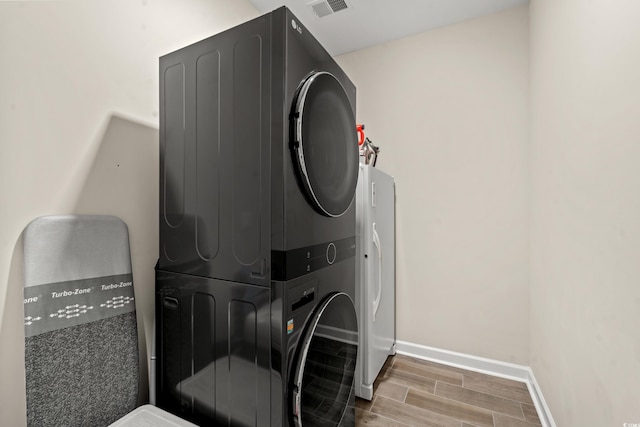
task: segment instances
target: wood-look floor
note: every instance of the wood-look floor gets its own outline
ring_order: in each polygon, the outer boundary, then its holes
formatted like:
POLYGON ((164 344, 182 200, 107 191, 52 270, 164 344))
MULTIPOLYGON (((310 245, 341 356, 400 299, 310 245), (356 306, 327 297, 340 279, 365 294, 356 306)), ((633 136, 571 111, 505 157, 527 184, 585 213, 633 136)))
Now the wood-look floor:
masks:
POLYGON ((356 399, 356 426, 389 427, 423 426, 464 427, 537 427, 541 425, 526 384, 395 354, 387 360, 374 385, 374 395, 372 401, 356 399))

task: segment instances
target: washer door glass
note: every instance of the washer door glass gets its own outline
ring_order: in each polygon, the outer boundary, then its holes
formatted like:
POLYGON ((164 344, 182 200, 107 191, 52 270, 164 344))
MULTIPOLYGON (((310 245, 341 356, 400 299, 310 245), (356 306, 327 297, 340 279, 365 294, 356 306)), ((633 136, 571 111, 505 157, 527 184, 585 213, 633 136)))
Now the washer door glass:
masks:
POLYGON ((292 143, 293 155, 299 177, 307 197, 316 210, 325 215, 335 217, 342 215, 349 207, 353 199, 357 182, 358 168, 358 142, 354 113, 344 88, 335 76, 326 72, 315 72, 302 82, 294 101, 292 119, 292 143))
POLYGON ((353 387, 358 344, 358 334, 356 312, 351 298, 344 293, 334 293, 324 300, 314 312, 302 337, 298 355, 298 361, 294 377, 293 392, 293 417, 297 427, 338 426, 349 416, 348 424, 353 425, 355 398, 353 387))

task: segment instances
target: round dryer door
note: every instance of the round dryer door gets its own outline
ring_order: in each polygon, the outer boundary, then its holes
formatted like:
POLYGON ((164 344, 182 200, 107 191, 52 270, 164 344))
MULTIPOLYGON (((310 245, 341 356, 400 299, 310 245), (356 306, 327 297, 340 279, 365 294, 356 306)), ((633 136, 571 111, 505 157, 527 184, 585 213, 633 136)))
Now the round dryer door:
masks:
MULTIPOLYGON (((355 395, 353 389, 358 343, 358 334, 356 312, 351 298, 344 293, 334 293, 324 300, 314 312, 304 332, 299 350, 293 385, 293 420, 297 427, 338 426, 345 417, 354 417, 355 395)), ((350 420, 351 426, 356 421, 350 420)))
POLYGON ((327 216, 337 217, 343 214, 349 207, 355 194, 358 172, 358 142, 354 113, 344 88, 336 77, 326 72, 317 72, 312 74, 302 82, 294 100, 292 120, 292 143, 293 155, 299 177, 307 197, 316 210, 327 216))

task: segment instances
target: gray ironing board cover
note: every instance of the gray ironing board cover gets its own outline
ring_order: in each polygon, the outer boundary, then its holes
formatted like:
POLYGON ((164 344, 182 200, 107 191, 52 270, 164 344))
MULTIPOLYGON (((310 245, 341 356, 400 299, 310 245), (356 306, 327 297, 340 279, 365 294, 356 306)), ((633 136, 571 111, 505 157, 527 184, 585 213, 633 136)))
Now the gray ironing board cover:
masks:
POLYGON ((78 215, 43 216, 30 223, 24 231, 24 305, 27 426, 107 426, 136 408, 139 381, 138 360, 138 344, 133 284, 127 224, 112 216, 78 215))

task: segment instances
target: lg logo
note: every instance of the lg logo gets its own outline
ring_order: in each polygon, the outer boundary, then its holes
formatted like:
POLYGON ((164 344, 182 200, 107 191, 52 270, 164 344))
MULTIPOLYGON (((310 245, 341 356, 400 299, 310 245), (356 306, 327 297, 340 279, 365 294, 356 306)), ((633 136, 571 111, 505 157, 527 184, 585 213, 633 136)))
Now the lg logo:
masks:
POLYGON ((292 19, 291 24, 293 29, 297 31, 300 34, 302 34, 302 27, 298 25, 296 21, 292 19))

